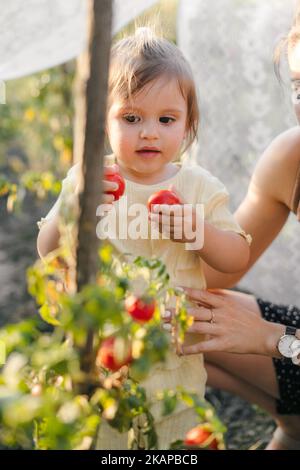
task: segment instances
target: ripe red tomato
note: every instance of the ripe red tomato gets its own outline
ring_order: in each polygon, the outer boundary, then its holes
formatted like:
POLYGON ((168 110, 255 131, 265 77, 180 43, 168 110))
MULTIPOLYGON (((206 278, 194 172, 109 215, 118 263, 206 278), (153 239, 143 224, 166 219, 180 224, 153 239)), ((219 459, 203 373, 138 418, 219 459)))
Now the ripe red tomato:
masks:
POLYGON ((122 351, 120 357, 118 357, 118 352, 115 344, 116 338, 114 337, 109 337, 103 341, 98 351, 96 361, 96 365, 104 367, 114 372, 118 370, 123 366, 128 364, 132 361, 131 350, 129 344, 127 350, 122 351))
MULTIPOLYGON (((184 442, 185 445, 190 446, 194 446, 205 445, 205 442, 209 439, 212 434, 212 432, 206 429, 202 426, 197 426, 189 431, 186 435, 184 442)), ((218 450, 218 442, 215 437, 208 445, 208 448, 212 450, 218 450)))
POLYGON ((147 205, 148 206, 148 210, 151 211, 151 209, 152 205, 159 204, 164 204, 171 205, 180 204, 181 202, 178 198, 178 196, 173 192, 169 190, 160 190, 149 197, 147 205))
POLYGON ((134 295, 130 295, 125 301, 125 307, 127 311, 131 316, 134 319, 140 322, 148 322, 153 316, 155 309, 155 303, 154 299, 148 298, 138 298, 134 295))
POLYGON ((108 175, 104 175, 104 179, 107 181, 114 182, 118 184, 118 189, 114 191, 107 191, 104 193, 113 195, 115 199, 113 200, 117 201, 124 193, 125 189, 125 182, 123 178, 119 173, 114 173, 116 174, 108 175))

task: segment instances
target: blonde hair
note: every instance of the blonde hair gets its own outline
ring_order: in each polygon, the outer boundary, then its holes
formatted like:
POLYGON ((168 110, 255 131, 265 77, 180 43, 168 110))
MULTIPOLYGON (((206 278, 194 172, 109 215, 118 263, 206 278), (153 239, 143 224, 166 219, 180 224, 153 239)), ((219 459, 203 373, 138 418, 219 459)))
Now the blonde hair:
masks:
POLYGON ((280 68, 282 55, 284 54, 288 55, 289 51, 292 51, 299 42, 300 40, 300 2, 299 2, 294 18, 291 29, 285 37, 281 38, 274 52, 274 62, 275 72, 277 77, 281 82, 281 77, 280 68))
POLYGON ((118 41, 112 48, 111 53, 109 78, 108 101, 108 107, 110 107, 112 101, 116 95, 122 100, 126 101, 132 99, 133 96, 144 88, 150 82, 162 76, 177 79, 179 88, 187 104, 187 133, 185 150, 190 146, 197 136, 197 132, 199 123, 199 112, 196 89, 191 68, 181 51, 172 43, 163 38, 158 36, 148 27, 141 27, 136 30, 134 34, 118 41))

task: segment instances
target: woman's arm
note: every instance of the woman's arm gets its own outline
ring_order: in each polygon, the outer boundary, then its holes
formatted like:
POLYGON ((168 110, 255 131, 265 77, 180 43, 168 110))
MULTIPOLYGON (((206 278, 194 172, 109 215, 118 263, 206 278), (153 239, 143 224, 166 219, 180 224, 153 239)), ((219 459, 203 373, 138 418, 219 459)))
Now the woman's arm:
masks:
POLYGON ((230 287, 236 284, 251 267, 268 247, 280 232, 286 221, 291 210, 292 198, 297 173, 300 163, 300 127, 295 127, 278 136, 270 145, 263 154, 256 167, 249 186, 248 193, 235 214, 238 222, 245 232, 250 234, 253 240, 250 249, 250 258, 246 269, 234 274, 226 274, 216 271, 205 263, 204 269, 208 287, 230 287))
MULTIPOLYGON (((187 332, 192 333, 196 333, 200 335, 208 335, 205 340, 191 345, 183 346, 182 351, 185 354, 189 354, 213 352, 219 351, 224 352, 242 354, 254 354, 280 358, 282 357, 277 348, 278 341, 285 331, 285 326, 280 324, 267 321, 263 319, 260 313, 256 303, 254 303, 254 307, 249 308, 250 302, 242 297, 253 297, 225 290, 207 291, 185 288, 188 299, 195 305, 187 309, 189 314, 194 317, 194 322, 187 332)), ((300 339, 300 331, 298 328, 296 337, 300 339)), ((167 317, 163 321, 168 322, 172 319, 167 317)))

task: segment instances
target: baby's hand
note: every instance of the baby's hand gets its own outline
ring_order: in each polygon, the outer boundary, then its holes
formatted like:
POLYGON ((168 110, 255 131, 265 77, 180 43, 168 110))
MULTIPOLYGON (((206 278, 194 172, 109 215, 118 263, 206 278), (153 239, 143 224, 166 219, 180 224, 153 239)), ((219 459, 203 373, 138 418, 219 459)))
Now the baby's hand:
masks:
POLYGON ((171 188, 172 192, 175 192, 181 203, 176 205, 156 204, 152 206, 152 210, 149 214, 149 219, 159 231, 169 239, 175 242, 184 243, 194 243, 196 239, 197 217, 196 211, 190 204, 186 204, 182 196, 172 186, 171 188))
MULTIPOLYGON (((115 182, 108 181, 104 179, 102 181, 102 199, 101 203, 111 205, 115 198, 113 194, 105 194, 108 192, 113 192, 117 190, 118 190, 118 184, 115 182)), ((110 175, 114 175, 118 172, 119 168, 118 165, 114 164, 115 165, 108 166, 104 166, 103 171, 103 178, 106 178, 104 177, 110 175)), ((75 187, 75 194, 78 196, 80 189, 79 183, 77 180, 77 183, 75 187)))
MULTIPOLYGON (((103 179, 102 182, 102 203, 105 204, 112 204, 115 199, 114 195, 110 193, 116 191, 117 191, 119 187, 119 185, 115 182, 110 181, 103 179), (109 193, 111 194, 106 194, 109 193)), ((110 175, 114 175, 118 173, 119 169, 118 165, 114 164, 110 166, 104 166, 103 171, 104 177, 110 175)))

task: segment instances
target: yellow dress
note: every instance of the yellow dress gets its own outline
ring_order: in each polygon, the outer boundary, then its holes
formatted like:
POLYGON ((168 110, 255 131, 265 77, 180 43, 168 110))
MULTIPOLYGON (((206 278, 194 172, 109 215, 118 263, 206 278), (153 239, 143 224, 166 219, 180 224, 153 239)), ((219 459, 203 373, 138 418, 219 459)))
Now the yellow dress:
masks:
MULTIPOLYGON (((185 245, 164 239, 154 240, 149 238, 141 239, 119 238, 120 230, 124 229, 125 222, 129 227, 130 221, 127 209, 136 203, 147 205, 148 198, 157 191, 168 188, 171 183, 183 196, 186 202, 193 204, 203 204, 205 220, 220 229, 233 231, 242 235, 250 242, 250 236, 245 234, 236 221, 228 208, 229 195, 224 185, 207 171, 199 166, 190 167, 182 165, 174 176, 163 182, 151 185, 143 185, 127 180, 124 197, 120 198, 114 205, 117 215, 117 222, 115 228, 108 233, 111 243, 122 253, 129 253, 135 256, 152 257, 159 258, 166 265, 170 278, 171 285, 202 289, 206 287, 206 283, 200 256, 194 252, 185 249, 185 245)), ((174 389, 178 386, 183 386, 187 391, 197 393, 200 398, 204 398, 206 380, 207 376, 204 366, 203 355, 179 356, 173 351, 169 351, 166 362, 154 366, 149 377, 140 384, 146 389, 148 398, 153 399, 158 391, 165 389, 174 389)), ((160 417, 160 403, 154 403, 151 412, 154 417, 159 449, 168 449, 171 442, 184 438, 187 431, 197 424, 197 418, 193 410, 181 404, 171 416, 160 417)), ((97 449, 127 449, 128 435, 121 435, 104 422, 101 426, 97 441, 97 449)), ((64 190, 69 184, 75 186, 79 169, 76 164, 69 172, 67 177, 64 181, 60 200, 63 196, 64 190)), ((42 223, 53 216, 59 208, 59 199, 42 223)), ((186 341, 190 343, 199 341, 199 336, 187 335, 186 341)), ((140 446, 148 447, 146 443, 140 442, 140 446)), ((138 419, 135 424, 138 428, 138 419)))

